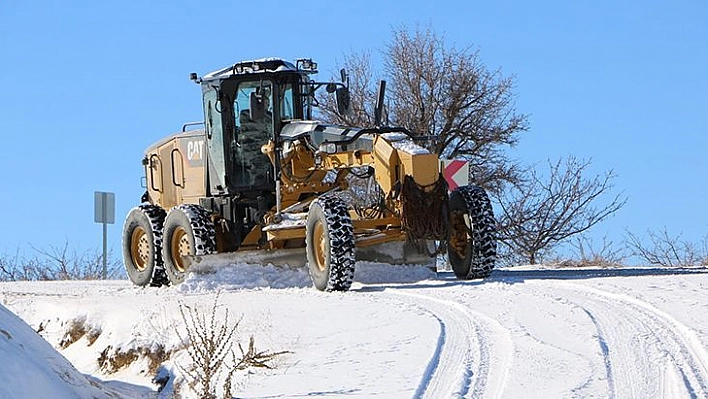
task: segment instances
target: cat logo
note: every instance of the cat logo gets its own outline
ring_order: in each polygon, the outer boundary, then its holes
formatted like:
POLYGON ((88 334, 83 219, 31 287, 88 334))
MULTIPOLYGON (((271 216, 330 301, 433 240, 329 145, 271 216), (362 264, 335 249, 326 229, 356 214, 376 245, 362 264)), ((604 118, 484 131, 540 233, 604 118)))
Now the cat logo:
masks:
POLYGON ((203 159, 204 141, 202 140, 195 140, 193 141, 189 141, 187 145, 187 156, 189 161, 200 161, 203 159))
POLYGON ((201 139, 191 139, 193 140, 182 141, 180 147, 180 152, 186 156, 189 166, 194 167, 202 166, 205 158, 205 140, 201 139))

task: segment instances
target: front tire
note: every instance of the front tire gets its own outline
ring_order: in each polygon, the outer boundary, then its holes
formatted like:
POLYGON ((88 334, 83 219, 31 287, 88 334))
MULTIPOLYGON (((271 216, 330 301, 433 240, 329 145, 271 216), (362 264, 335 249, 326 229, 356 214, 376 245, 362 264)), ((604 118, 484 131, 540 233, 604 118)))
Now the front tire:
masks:
POLYGON ((176 285, 183 282, 194 258, 200 256, 214 253, 216 249, 214 225, 207 211, 197 205, 189 204, 184 204, 172 208, 166 216, 164 224, 164 243, 162 251, 166 274, 171 284, 176 285))
POLYGON ((450 194, 449 203, 449 223, 448 258, 455 275, 460 279, 471 279, 488 277, 492 273, 496 260, 496 221, 493 214, 491 203, 486 193, 480 186, 463 186, 456 189, 450 194))
POLYGON ((355 260, 355 243, 352 222, 346 204, 339 198, 327 195, 323 195, 312 202, 309 210, 306 227, 306 250, 310 275, 314 285, 319 291, 347 291, 351 286, 354 274, 355 260))
POLYGON ((145 204, 134 208, 130 211, 124 224, 122 240, 123 257, 126 273, 133 284, 143 286, 150 284, 158 286, 165 282, 162 255, 162 233, 165 216, 165 211, 158 206, 145 204))

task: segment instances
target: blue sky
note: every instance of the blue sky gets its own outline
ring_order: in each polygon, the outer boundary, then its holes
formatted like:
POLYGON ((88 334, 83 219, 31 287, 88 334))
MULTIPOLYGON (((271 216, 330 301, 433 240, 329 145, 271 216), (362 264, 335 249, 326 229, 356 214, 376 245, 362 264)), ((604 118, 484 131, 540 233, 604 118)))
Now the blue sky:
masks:
POLYGON ((0 254, 33 254, 32 246, 43 249, 68 244, 80 251, 101 248, 101 227, 93 222, 93 191, 116 192, 116 224, 109 226, 109 246, 118 255, 124 215, 141 199, 142 151, 150 144, 180 129, 182 123, 202 119, 199 87, 188 80, 189 72, 207 73, 240 60, 274 56, 290 59, 310 57, 319 62, 321 80, 329 77, 345 54, 371 50, 375 60, 391 37, 391 29, 402 25, 430 27, 450 45, 478 49, 486 66, 516 77, 517 111, 529 115, 530 130, 521 135, 519 145, 509 153, 528 165, 569 155, 592 159, 596 174, 612 168, 618 175, 615 190, 628 196, 628 204, 614 217, 595 228, 592 235, 620 241, 626 229, 638 233, 665 228, 689 241, 700 241, 708 232, 708 4, 705 0, 658 1, 529 2, 495 1, 401 2, 316 0, 304 2, 130 2, 0 2, 0 128, 3 148, 0 164, 2 180, 0 254))

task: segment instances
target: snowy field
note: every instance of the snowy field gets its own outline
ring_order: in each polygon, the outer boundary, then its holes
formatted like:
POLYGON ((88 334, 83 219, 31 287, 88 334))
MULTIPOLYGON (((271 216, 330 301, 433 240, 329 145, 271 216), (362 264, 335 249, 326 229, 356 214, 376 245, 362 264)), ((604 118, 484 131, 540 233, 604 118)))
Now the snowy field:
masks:
POLYGON ((173 378, 159 394, 152 380, 156 371, 168 379, 189 363, 175 330, 185 328, 178 310, 180 305, 209 312, 218 292, 219 311, 229 310, 231 320, 240 320, 238 340, 246 344, 251 335, 260 350, 291 352, 276 358, 273 369, 253 369, 236 375, 235 397, 264 398, 321 397, 400 398, 410 397, 557 398, 708 398, 708 269, 682 269, 556 270, 526 267, 498 270, 484 281, 458 281, 449 273, 434 274, 426 268, 359 263, 351 292, 323 293, 311 288, 306 270, 240 265, 218 268, 218 272, 193 275, 182 286, 166 288, 136 288, 126 281, 0 283, 0 394, 0 398, 141 397, 173 397, 173 378), (105 359, 131 350, 138 355, 132 361, 114 365, 105 359), (168 360, 151 364, 149 353, 170 352, 168 360), (78 330, 82 333, 68 341, 66 332, 78 330))

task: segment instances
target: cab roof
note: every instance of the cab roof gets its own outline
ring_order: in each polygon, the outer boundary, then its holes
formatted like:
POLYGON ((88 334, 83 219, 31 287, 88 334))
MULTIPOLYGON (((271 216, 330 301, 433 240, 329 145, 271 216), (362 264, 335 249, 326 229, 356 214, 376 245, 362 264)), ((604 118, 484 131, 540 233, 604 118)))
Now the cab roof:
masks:
POLYGON ((209 73, 201 78, 202 81, 210 81, 226 79, 233 76, 264 73, 287 72, 302 72, 313 73, 317 70, 298 68, 300 64, 298 60, 298 66, 294 65, 290 62, 277 58, 265 58, 263 59, 242 61, 225 68, 209 73))

